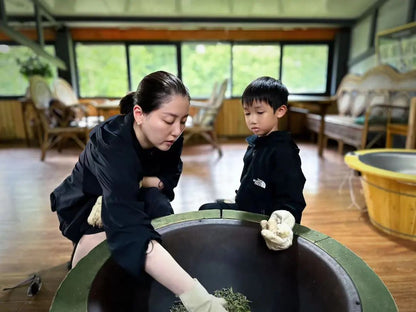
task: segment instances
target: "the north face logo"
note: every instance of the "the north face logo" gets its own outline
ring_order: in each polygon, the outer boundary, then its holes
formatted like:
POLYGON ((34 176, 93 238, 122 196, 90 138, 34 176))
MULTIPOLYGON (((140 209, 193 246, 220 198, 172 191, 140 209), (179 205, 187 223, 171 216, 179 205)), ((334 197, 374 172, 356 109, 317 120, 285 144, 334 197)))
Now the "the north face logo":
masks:
POLYGON ((253 181, 255 185, 260 187, 264 189, 266 188, 266 183, 262 180, 258 178, 257 179, 253 179, 253 181))

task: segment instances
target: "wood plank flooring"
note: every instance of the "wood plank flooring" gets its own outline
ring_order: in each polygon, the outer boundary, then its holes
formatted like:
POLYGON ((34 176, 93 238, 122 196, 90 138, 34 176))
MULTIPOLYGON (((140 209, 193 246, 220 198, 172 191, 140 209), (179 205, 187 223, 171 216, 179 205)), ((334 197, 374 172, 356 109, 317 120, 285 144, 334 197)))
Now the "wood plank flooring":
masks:
MULTIPOLYGON (((75 149, 66 149, 60 154, 54 150, 47 153, 45 162, 40 162, 40 149, 34 148, 0 146, 0 288, 11 286, 27 277, 31 273, 39 271, 43 279, 43 287, 36 297, 27 297, 25 287, 10 291, 0 291, 0 312, 34 312, 47 311, 56 289, 66 273, 65 264, 69 259, 72 248, 71 243, 62 236, 58 229, 58 222, 55 214, 50 211, 49 202, 49 194, 71 171, 81 150, 75 149)), ((304 192, 307 205, 303 217, 302 224, 332 237, 352 250, 368 264, 381 278, 392 294, 401 312, 416 312, 416 242, 391 237, 375 229, 369 222, 367 214, 363 208, 365 205, 359 180, 344 163, 343 157, 337 153, 335 148, 325 150, 323 159, 318 157, 316 145, 306 142, 298 142, 300 147, 304 173, 307 179, 304 192)), ((220 198, 232 198, 238 185, 242 166, 242 157, 247 147, 243 139, 223 143, 224 156, 219 160, 218 154, 207 145, 186 146, 183 153, 184 171, 176 192, 176 197, 172 204, 176 213, 197 210, 201 204, 220 198)))

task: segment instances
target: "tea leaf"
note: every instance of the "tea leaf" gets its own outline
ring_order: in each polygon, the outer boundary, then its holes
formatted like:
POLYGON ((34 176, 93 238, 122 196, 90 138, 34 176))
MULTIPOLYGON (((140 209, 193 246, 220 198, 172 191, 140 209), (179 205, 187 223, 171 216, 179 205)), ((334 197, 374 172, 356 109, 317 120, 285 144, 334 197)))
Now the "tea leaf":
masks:
MULTIPOLYGON (((224 298, 227 302, 225 307, 228 312, 251 312, 249 304, 250 302, 247 297, 240 293, 233 291, 232 287, 228 288, 222 288, 224 289, 214 291, 214 296, 224 298)), ((187 312, 186 308, 183 305, 180 301, 176 301, 170 309, 170 312, 187 312)))

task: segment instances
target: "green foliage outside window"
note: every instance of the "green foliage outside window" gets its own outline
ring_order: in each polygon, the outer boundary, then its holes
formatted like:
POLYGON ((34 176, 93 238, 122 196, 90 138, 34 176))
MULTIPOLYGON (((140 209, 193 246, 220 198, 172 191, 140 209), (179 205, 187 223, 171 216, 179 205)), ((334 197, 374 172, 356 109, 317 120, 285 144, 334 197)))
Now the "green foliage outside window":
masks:
MULTIPOLYGON (((182 44, 182 76, 184 84, 188 87, 192 98, 207 98, 212 92, 213 87, 215 83, 220 83, 226 78, 230 79, 231 66, 230 62, 231 58, 231 45, 223 43, 194 43, 190 44, 182 44)), ((230 90, 227 90, 226 94, 230 95, 230 90)))
POLYGON ((89 45, 77 44, 76 50, 79 86, 81 97, 94 97, 98 96, 111 97, 122 97, 128 92, 127 71, 127 64, 124 44, 89 45))
POLYGON ((285 45, 283 48, 282 75, 282 81, 287 87, 290 93, 323 93, 326 91, 328 56, 328 45, 285 45))
POLYGON ((279 79, 280 45, 233 45, 233 87, 232 94, 240 96, 248 84, 260 76, 269 76, 279 79))
MULTIPOLYGON (((39 72, 39 68, 35 69, 28 64, 36 59, 36 58, 32 50, 24 46, 15 46, 11 45, 7 53, 0 52, 0 96, 23 96, 25 93, 29 83, 26 77, 31 75, 28 73, 44 73, 43 69, 39 72), (26 64, 27 68, 23 70, 24 74, 19 71, 23 68, 18 64, 17 59, 22 60, 31 60, 26 64)), ((47 65, 53 78, 57 76, 56 67, 49 65, 47 65)), ((49 54, 54 54, 54 48, 51 46, 46 46, 45 49, 49 54)), ((41 64, 47 64, 45 60, 40 59, 41 64)))
MULTIPOLYGON (((261 44, 252 43, 234 44, 223 42, 216 43, 206 42, 181 43, 182 65, 182 79, 189 90, 192 98, 209 98, 215 83, 220 83, 225 77, 229 79, 233 90, 227 89, 226 96, 240 97, 245 87, 257 77, 266 75, 281 79, 291 93, 326 93, 329 45, 325 44, 281 44, 283 53, 282 64, 280 64, 280 47, 279 43, 261 44), (279 66, 282 66, 282 77, 279 77, 279 66)), ((76 43, 76 52, 77 75, 79 83, 80 97, 112 97, 119 98, 129 91, 128 73, 126 52, 129 53, 130 67, 130 89, 135 90, 140 80, 149 73, 158 70, 164 70, 178 75, 177 53, 177 46, 173 44, 131 44, 127 52, 126 43, 96 44, 88 44, 76 43)), ((16 59, 25 60, 34 55, 29 48, 21 46, 11 46, 9 53, 0 53, 0 96, 19 96, 24 95, 28 82, 19 71, 20 67, 16 59)), ((46 46, 47 52, 53 54, 53 46, 46 46)), ((53 74, 56 78, 56 68, 53 66, 53 74)))
POLYGON ((28 79, 32 76, 37 75, 41 76, 45 78, 51 78, 53 74, 52 73, 51 67, 46 61, 42 61, 38 56, 31 56, 25 59, 16 58, 16 61, 20 68, 19 71, 24 77, 28 79))
POLYGON ((176 46, 172 45, 133 45, 129 47, 131 82, 131 89, 136 90, 139 83, 144 76, 155 71, 163 70, 177 75, 178 66, 177 68, 176 46))

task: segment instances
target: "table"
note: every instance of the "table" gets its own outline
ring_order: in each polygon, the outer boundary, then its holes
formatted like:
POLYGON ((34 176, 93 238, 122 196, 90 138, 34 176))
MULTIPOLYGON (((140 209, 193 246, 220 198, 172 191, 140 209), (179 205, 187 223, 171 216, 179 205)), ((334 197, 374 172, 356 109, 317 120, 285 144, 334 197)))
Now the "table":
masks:
POLYGON ((291 107, 297 107, 311 109, 317 112, 320 116, 321 120, 320 127, 318 135, 318 155, 322 158, 324 145, 325 117, 328 107, 336 101, 336 96, 325 96, 303 95, 289 95, 288 104, 289 112, 291 107))
POLYGON ((101 104, 95 104, 94 107, 97 111, 98 116, 103 116, 104 118, 104 120, 115 114, 111 112, 116 110, 116 114, 119 114, 119 105, 120 101, 119 99, 117 100, 108 100, 101 104))

